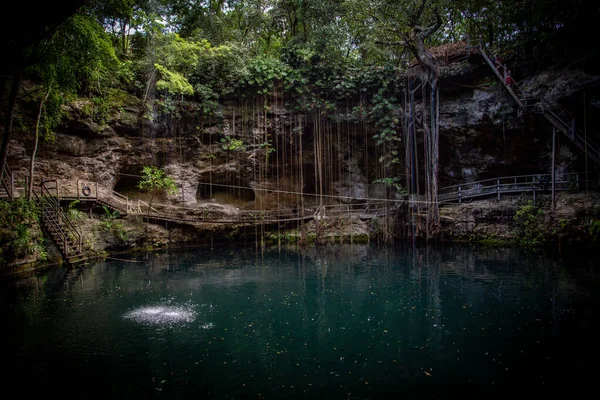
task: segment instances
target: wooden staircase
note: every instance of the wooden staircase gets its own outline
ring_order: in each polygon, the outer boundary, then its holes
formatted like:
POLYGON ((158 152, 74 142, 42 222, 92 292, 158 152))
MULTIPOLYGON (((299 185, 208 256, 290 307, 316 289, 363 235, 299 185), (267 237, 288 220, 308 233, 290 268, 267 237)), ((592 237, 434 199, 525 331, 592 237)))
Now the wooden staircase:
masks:
POLYGON ((521 113, 533 113, 540 114, 558 130, 571 140, 579 149, 586 153, 587 157, 600 164, 600 146, 599 146, 576 130, 572 124, 566 122, 559 116, 559 112, 541 97, 530 97, 516 84, 512 85, 508 85, 504 78, 485 51, 480 43, 477 47, 484 61, 491 69, 518 106, 521 113))
POLYGON ((0 198, 14 199, 14 175, 6 163, 1 171, 0 188, 0 198))
POLYGON ((56 245, 64 259, 68 264, 73 265, 78 264, 87 260, 83 247, 82 235, 80 231, 68 218, 61 207, 56 194, 51 192, 57 189, 56 181, 47 181, 41 185, 39 194, 34 191, 33 195, 40 207, 41 213, 41 220, 43 228, 56 245))

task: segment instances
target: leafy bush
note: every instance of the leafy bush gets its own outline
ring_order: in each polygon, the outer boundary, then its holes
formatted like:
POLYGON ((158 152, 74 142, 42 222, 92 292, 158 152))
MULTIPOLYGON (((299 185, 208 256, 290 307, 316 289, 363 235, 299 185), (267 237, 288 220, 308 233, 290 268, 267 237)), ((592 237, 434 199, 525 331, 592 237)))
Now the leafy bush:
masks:
POLYGON ((516 223, 516 233, 523 245, 530 246, 536 246, 543 243, 545 234, 543 218, 544 214, 543 210, 536 205, 531 199, 528 203, 520 207, 516 212, 513 218, 516 223))
POLYGON ((222 149, 226 151, 243 151, 247 148, 242 140, 228 137, 224 138, 220 139, 222 149))
POLYGON ((81 200, 76 200, 69 203, 66 214, 68 219, 73 222, 78 222, 82 220, 85 216, 86 215, 77 208, 81 202, 79 201, 81 200))
POLYGON ((105 212, 101 219, 100 225, 100 229, 106 232, 112 233, 120 242, 125 242, 127 239, 127 235, 123 223, 119 221, 120 215, 119 211, 116 210, 112 212, 105 206, 102 206, 105 212))
POLYGON ((594 242, 600 240, 600 220, 594 219, 592 219, 589 224, 588 228, 588 232, 594 242))
POLYGON ((289 74, 289 67, 284 63, 278 59, 264 56, 259 56, 248 61, 247 64, 245 74, 242 76, 238 85, 243 89, 243 93, 262 94, 266 94, 275 87, 275 82, 283 79, 289 74))
POLYGON ((8 264, 20 258, 37 253, 43 256, 45 253, 42 246, 39 242, 39 238, 32 235, 32 230, 39 222, 39 209, 35 202, 27 200, 21 197, 11 202, 7 201, 0 201, 0 265, 8 264))

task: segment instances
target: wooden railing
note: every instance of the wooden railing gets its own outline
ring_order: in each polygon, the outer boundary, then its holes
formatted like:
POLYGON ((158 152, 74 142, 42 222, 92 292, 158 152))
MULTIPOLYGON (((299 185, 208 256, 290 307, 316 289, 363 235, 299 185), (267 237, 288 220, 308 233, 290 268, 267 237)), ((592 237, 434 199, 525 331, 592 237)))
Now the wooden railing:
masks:
MULTIPOLYGON (((482 57, 486 63, 493 71, 496 76, 510 95, 520 108, 524 107, 521 99, 517 95, 511 86, 506 83, 505 77, 500 72, 498 68, 487 54, 481 45, 479 46, 480 52, 482 57)), ((507 66, 503 66, 504 70, 507 66)))
MULTIPOLYGON (((445 187, 440 189, 438 196, 440 203, 453 202, 458 201, 459 203, 467 199, 479 198, 496 196, 499 201, 502 194, 514 194, 526 192, 533 193, 534 199, 537 192, 550 191, 552 188, 552 178, 551 174, 537 174, 533 175, 513 176, 483 180, 445 187)), ((579 174, 566 174, 555 179, 555 191, 578 190, 580 183, 579 174)))
POLYGON ((547 101, 540 97, 540 106, 544 117, 571 140, 583 151, 587 151, 587 155, 596 162, 600 163, 600 146, 580 132, 574 127, 572 123, 567 123, 560 117, 556 111, 547 101))
POLYGON ((1 175, 0 179, 1 183, 1 189, 3 189, 5 193, 5 197, 12 199, 14 199, 14 176, 7 163, 5 163, 4 167, 0 173, 1 175))
POLYGON ((113 190, 102 187, 95 183, 97 198, 98 201, 118 211, 122 214, 125 215, 134 211, 134 210, 130 208, 130 199, 127 197, 113 190))
MULTIPOLYGON (((577 147, 586 152, 587 156, 595 162, 600 163, 600 147, 591 140, 576 131, 573 125, 564 121, 556 110, 542 97, 537 98, 529 97, 525 91, 515 82, 509 85, 506 80, 486 52, 480 41, 477 45, 473 44, 468 48, 474 49, 480 53, 485 62, 492 70, 501 83, 519 107, 519 112, 528 111, 539 112, 558 130, 570 139, 577 147)), ((502 66, 504 70, 507 66, 502 66)))
POLYGON ((40 185, 40 195, 34 190, 32 194, 40 206, 42 217, 42 221, 53 240, 61 252, 66 261, 70 263, 80 262, 84 260, 82 235, 78 228, 72 223, 64 212, 60 205, 58 196, 59 192, 59 187, 58 183, 55 179, 54 181, 46 181, 40 185))

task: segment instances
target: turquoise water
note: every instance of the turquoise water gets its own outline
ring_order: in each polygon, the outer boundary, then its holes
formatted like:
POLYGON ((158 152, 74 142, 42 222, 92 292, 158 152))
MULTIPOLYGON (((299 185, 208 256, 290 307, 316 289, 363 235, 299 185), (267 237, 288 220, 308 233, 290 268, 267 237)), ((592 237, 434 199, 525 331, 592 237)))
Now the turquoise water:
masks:
POLYGON ((229 247, 131 255, 92 264, 80 270, 54 270, 36 277, 1 282, 0 307, 3 334, 2 355, 10 370, 4 372, 3 398, 57 394, 63 397, 154 398, 390 398, 409 397, 444 398, 474 394, 509 395, 524 388, 550 394, 559 386, 569 387, 571 395, 592 385, 597 369, 600 278, 595 262, 558 260, 516 249, 473 249, 458 247, 420 248, 390 248, 365 245, 337 245, 305 249, 276 249, 256 252, 255 248, 229 247))

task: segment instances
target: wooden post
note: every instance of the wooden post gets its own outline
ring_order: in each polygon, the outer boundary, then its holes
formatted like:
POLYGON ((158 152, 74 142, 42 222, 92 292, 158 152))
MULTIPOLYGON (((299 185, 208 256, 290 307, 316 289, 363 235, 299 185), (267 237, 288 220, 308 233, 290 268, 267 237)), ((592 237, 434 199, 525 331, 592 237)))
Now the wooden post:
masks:
POLYGON ((500 181, 501 180, 497 179, 497 199, 499 202, 501 198, 500 189, 500 181))
POLYGON ((76 182, 76 189, 77 199, 80 199, 80 182, 78 179, 76 182))
POLYGON ((461 186, 458 186, 458 193, 459 203, 463 202, 462 201, 462 195, 461 186))
POLYGON ((11 174, 11 191, 10 196, 11 200, 14 200, 15 196, 14 178, 14 174, 11 174))
POLYGON ((553 127, 552 144, 552 211, 556 210, 555 209, 555 169, 556 147, 556 127, 553 127))

